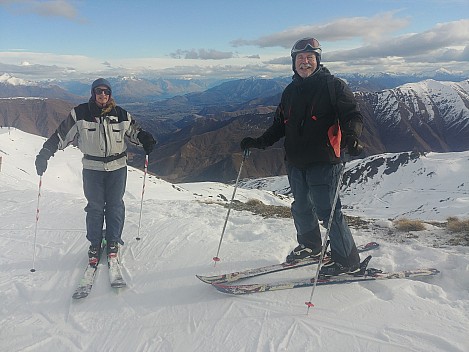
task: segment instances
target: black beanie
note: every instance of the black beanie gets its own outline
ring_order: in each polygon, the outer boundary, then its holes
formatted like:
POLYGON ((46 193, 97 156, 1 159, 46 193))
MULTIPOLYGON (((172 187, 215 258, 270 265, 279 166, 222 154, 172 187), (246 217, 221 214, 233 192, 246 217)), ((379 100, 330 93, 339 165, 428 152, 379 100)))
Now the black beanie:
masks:
POLYGON ((106 79, 102 78, 98 78, 92 83, 91 90, 91 95, 94 101, 95 99, 95 94, 94 89, 97 87, 102 86, 106 86, 111 92, 112 95, 112 89, 110 84, 106 79))

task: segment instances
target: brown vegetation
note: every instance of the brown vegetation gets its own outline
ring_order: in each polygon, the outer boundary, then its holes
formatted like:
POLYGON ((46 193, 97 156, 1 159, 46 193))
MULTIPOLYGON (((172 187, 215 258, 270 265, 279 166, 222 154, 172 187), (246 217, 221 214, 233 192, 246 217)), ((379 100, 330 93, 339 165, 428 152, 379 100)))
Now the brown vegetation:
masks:
POLYGON ((423 222, 419 220, 411 220, 409 219, 404 218, 396 220, 394 222, 395 227, 400 231, 421 231, 425 230, 425 226, 423 222))

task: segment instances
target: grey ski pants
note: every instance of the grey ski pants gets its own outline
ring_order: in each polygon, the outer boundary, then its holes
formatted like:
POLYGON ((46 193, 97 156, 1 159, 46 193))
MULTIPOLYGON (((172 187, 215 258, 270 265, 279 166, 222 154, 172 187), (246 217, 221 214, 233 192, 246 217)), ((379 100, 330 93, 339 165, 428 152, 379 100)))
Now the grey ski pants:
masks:
POLYGON ((114 171, 100 171, 83 169, 83 185, 84 193, 88 203, 85 208, 86 216, 87 239, 91 242, 91 245, 100 245, 103 235, 103 225, 106 224, 106 241, 115 241, 124 244, 121 238, 125 219, 125 207, 123 199, 126 186, 127 172, 127 166, 114 171))
MULTIPOLYGON (((328 226, 332 205, 337 187, 337 183, 343 164, 333 164, 319 163, 311 166, 304 170, 301 170, 293 166, 287 165, 288 178, 294 198, 291 208, 298 238, 310 234, 317 233, 318 221, 322 221, 324 226, 328 226)), ((349 266, 357 264, 360 260, 352 235, 341 210, 340 196, 337 201, 332 222, 329 236, 332 256, 332 259, 344 265, 349 266)), ((305 238, 308 241, 316 242, 318 240, 313 238, 309 239, 305 238)))

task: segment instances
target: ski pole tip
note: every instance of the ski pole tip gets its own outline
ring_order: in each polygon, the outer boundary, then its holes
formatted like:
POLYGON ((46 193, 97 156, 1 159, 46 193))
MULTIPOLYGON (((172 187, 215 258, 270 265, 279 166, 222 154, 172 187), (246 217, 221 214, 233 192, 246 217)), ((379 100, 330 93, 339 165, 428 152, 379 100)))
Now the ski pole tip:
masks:
POLYGON ((213 257, 213 261, 217 262, 221 260, 220 259, 219 257, 213 257))
POLYGON ((315 305, 310 302, 305 302, 305 304, 309 307, 307 308, 315 307, 313 306, 315 305))
POLYGON ((33 268, 29 270, 31 271, 30 272, 34 273, 34 272, 37 270, 33 268))
POLYGON ((136 240, 139 241, 142 239, 140 237, 136 237, 136 240))

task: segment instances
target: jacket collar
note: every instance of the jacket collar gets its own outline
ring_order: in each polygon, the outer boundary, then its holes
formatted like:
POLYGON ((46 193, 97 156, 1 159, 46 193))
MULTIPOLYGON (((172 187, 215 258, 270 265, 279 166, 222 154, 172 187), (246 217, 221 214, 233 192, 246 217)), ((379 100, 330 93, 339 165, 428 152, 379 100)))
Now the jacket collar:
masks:
POLYGON ((114 100, 111 97, 109 102, 106 107, 102 108, 97 105, 93 98, 90 98, 88 103, 89 109, 93 117, 100 116, 105 116, 112 112, 116 105, 114 100))

